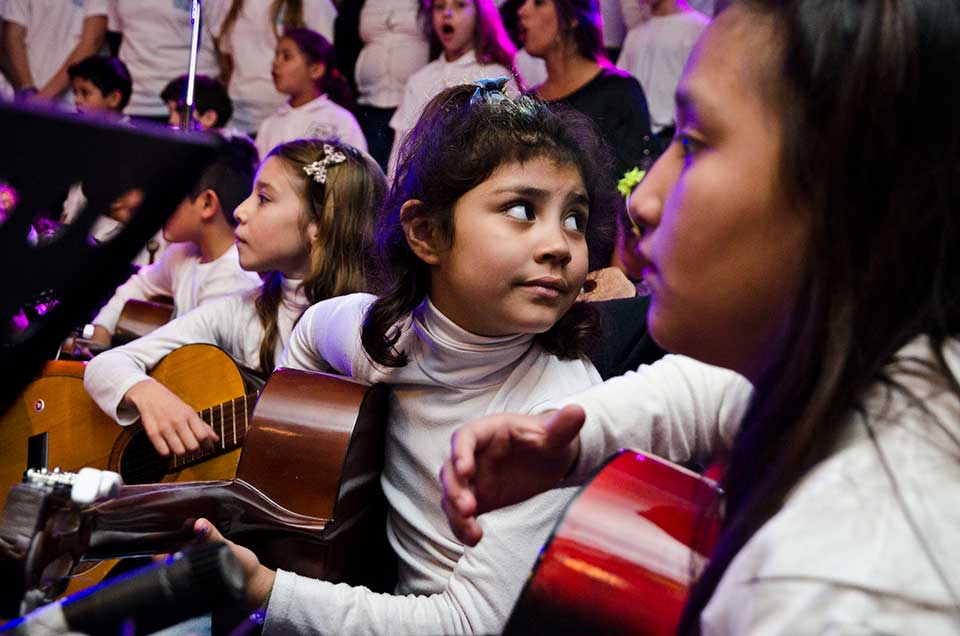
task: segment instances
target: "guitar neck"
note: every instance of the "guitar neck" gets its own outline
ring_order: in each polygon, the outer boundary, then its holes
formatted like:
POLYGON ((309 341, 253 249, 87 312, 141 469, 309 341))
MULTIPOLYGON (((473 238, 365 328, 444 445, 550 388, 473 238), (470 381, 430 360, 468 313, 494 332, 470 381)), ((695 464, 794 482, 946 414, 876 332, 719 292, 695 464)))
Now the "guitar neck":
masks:
POLYGON ((253 392, 197 412, 199 417, 212 428, 219 438, 212 449, 198 451, 174 458, 171 462, 170 467, 175 470, 213 455, 217 455, 242 445, 251 424, 253 410, 257 400, 258 392, 253 392))
POLYGON ((84 560, 139 556, 175 551, 194 538, 192 527, 195 520, 201 517, 209 518, 226 536, 283 534, 315 542, 323 541, 323 530, 329 520, 301 515, 282 508, 263 493, 240 479, 220 481, 123 486, 119 497, 97 504, 83 513, 90 525, 89 544, 83 555, 84 560))

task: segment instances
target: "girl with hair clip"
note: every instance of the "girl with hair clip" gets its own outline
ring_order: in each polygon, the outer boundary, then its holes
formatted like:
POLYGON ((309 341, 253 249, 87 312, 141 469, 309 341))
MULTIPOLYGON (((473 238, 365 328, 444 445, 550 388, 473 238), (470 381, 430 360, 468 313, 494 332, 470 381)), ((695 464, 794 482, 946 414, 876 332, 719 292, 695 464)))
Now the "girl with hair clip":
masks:
POLYGON ((337 9, 330 0, 232 0, 222 24, 216 32, 222 70, 234 108, 231 125, 250 134, 255 134, 263 120, 279 107, 285 100, 284 94, 275 89, 271 74, 271 62, 283 29, 298 28, 312 29, 332 43, 337 9))
MULTIPOLYGON (((281 359, 284 366, 333 371, 370 383, 383 382, 393 387, 382 485, 389 504, 387 536, 399 559, 399 583, 393 596, 268 570, 248 549, 232 545, 248 575, 247 601, 255 607, 269 595, 264 633, 382 634, 393 635, 499 633, 554 518, 567 500, 568 492, 550 492, 519 507, 490 515, 487 527, 492 540, 476 550, 466 548, 451 534, 441 510, 438 471, 447 452, 450 433, 467 415, 513 408, 523 411, 598 383, 600 377, 581 353, 592 326, 589 307, 576 300, 587 274, 586 236, 596 231, 591 213, 605 203, 599 183, 600 143, 588 121, 575 112, 557 114, 533 97, 506 98, 501 88, 467 85, 447 89, 433 99, 401 150, 401 158, 378 233, 385 295, 356 294, 319 303, 306 312, 281 359)), ((207 520, 198 520, 194 530, 211 540, 222 540, 207 520)))
POLYGON ((369 260, 376 213, 387 189, 382 171, 368 155, 346 144, 329 140, 299 140, 275 147, 259 167, 250 196, 233 212, 239 224, 235 232, 241 268, 261 273, 264 282, 258 289, 207 304, 126 345, 103 353, 87 365, 83 383, 95 402, 122 425, 128 425, 139 417, 153 445, 161 455, 182 455, 217 441, 214 431, 185 403, 145 373, 166 355, 181 346, 194 343, 209 343, 221 347, 239 363, 265 376, 274 370, 276 357, 287 343, 294 325, 308 305, 334 296, 368 290, 369 260))
MULTIPOLYGON (((442 53, 433 61, 413 74, 407 81, 402 99, 390 122, 394 135, 389 164, 391 173, 395 167, 397 152, 404 136, 413 127, 429 99, 445 88, 473 81, 480 78, 517 76, 513 61, 516 51, 505 30, 493 0, 424 0, 423 9, 430 14, 429 37, 442 53)), ((515 88, 517 83, 513 82, 511 88, 515 88)))
MULTIPOLYGON (((621 177, 632 168, 646 169, 652 161, 650 153, 650 120, 644 91, 638 81, 627 73, 615 68, 607 58, 603 43, 601 18, 597 0, 525 0, 517 10, 519 36, 528 54, 546 61, 547 81, 531 89, 536 96, 551 103, 561 104, 584 113, 596 123, 604 139, 613 150, 615 163, 608 177, 609 188, 614 188, 621 177)), ((613 258, 614 237, 610 237, 605 245, 591 245, 591 255, 596 258, 602 253, 607 258, 600 266, 609 265, 613 258)), ((616 207, 606 212, 615 219, 616 207)))
POLYGON ((896 0, 866 3, 853 0, 743 0, 720 12, 695 47, 677 90, 677 138, 630 197, 630 214, 644 232, 639 245, 653 298, 647 318, 653 335, 666 349, 742 372, 756 388, 739 399, 744 413, 727 429, 710 419, 674 418, 671 414, 721 395, 721 387, 696 383, 675 359, 607 383, 557 413, 533 418, 503 415, 470 423, 457 432, 452 460, 444 467, 445 504, 458 535, 473 545, 482 533, 474 515, 548 488, 569 471, 580 477, 620 445, 637 445, 675 461, 727 451, 724 520, 718 544, 691 592, 679 633, 740 634, 900 633, 955 634, 960 630, 960 333, 960 180, 960 77, 960 5, 950 0, 896 0))
POLYGON ((296 139, 317 138, 332 139, 337 138, 365 152, 367 148, 366 139, 351 111, 353 107, 352 91, 347 80, 340 74, 336 64, 336 53, 332 45, 320 34, 305 28, 287 28, 278 42, 272 68, 273 82, 278 91, 290 96, 290 100, 262 122, 256 138, 256 146, 264 157, 275 145, 296 139))

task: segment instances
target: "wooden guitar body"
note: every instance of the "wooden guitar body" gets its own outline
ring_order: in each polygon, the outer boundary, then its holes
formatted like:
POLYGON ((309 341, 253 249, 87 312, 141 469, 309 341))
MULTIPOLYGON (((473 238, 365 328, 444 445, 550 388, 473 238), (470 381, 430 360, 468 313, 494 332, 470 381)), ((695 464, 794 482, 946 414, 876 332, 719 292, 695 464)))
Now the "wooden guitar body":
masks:
MULTIPOLYGON (((386 503, 380 487, 389 394, 385 386, 367 387, 337 376, 284 369, 275 371, 260 397, 235 479, 123 486, 118 497, 80 511, 65 507, 37 525, 42 528, 68 528, 68 531, 41 531, 29 553, 25 581, 41 581, 49 563, 148 555, 175 550, 193 539, 192 525, 201 515, 215 523, 225 536, 254 550, 264 564, 331 581, 363 585, 378 591, 390 591, 396 580, 396 565, 386 539, 386 503)), ((90 584, 88 572, 76 577, 90 584)))
MULTIPOLYGON (((151 444, 140 426, 120 427, 93 402, 83 387, 84 363, 73 361, 53 361, 46 364, 40 377, 32 382, 0 420, 0 493, 6 493, 9 488, 20 481, 27 467, 59 467, 63 470, 73 471, 85 466, 120 472, 126 483, 145 483, 157 481, 224 479, 235 476, 239 457, 239 449, 183 469, 170 471, 166 461, 159 465, 151 444), (142 462, 130 461, 126 467, 120 465, 131 454, 142 462)), ((150 374, 198 411, 244 395, 243 381, 237 365, 225 352, 211 345, 198 344, 180 348, 162 359, 150 374)))
MULTIPOLYGON (((169 459, 158 456, 139 423, 123 428, 96 406, 82 385, 85 363, 76 361, 52 361, 45 365, 40 377, 31 383, 0 421, 0 492, 5 493, 20 480, 27 467, 58 467, 66 471, 76 471, 85 466, 119 472, 128 484, 221 479, 235 477, 240 454, 239 446, 178 470, 169 459)), ((222 350, 212 345, 196 344, 180 348, 162 359, 150 374, 192 407, 200 411, 244 395, 244 384, 236 363, 222 350)), ((66 592, 71 593, 95 584, 107 576, 115 562, 86 563, 77 568, 66 592)))
POLYGON ((612 458, 570 503, 537 562, 504 630, 503 635, 537 634, 658 635, 674 634, 687 597, 689 585, 702 569, 716 539, 719 521, 716 503, 720 493, 712 481, 662 459, 636 451, 622 451, 612 458))
POLYGON ((386 504, 380 488, 387 410, 387 389, 382 386, 369 387, 335 376, 280 368, 272 375, 259 399, 235 480, 123 487, 121 496, 91 509, 92 529, 90 547, 83 558, 103 558, 163 552, 176 549, 192 538, 192 523, 201 516, 212 520, 225 536, 254 550, 263 563, 325 580, 365 585, 378 590, 390 590, 395 575, 385 538, 386 504))

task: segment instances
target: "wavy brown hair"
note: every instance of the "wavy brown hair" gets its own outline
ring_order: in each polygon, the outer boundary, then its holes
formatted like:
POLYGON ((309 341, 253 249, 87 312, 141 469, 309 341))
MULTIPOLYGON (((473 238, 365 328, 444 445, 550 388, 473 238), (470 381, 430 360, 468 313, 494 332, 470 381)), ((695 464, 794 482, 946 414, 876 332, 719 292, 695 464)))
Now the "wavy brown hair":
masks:
MULTIPOLYGON (((609 155, 593 123, 579 112, 565 109, 556 110, 529 95, 510 100, 500 92, 481 89, 472 84, 447 88, 429 102, 414 129, 405 138, 400 147, 397 169, 379 224, 377 249, 378 285, 387 292, 369 307, 361 333, 362 345, 372 360, 386 366, 404 366, 406 354, 393 348, 400 334, 392 327, 423 302, 429 292, 430 269, 408 246, 400 218, 402 205, 409 200, 419 200, 418 215, 431 220, 443 238, 451 242, 454 235, 453 212, 457 199, 486 180, 500 165, 545 157, 559 164, 575 167, 582 177, 589 201, 590 214, 585 232, 588 246, 598 237, 613 231, 596 220, 603 216, 596 210, 613 204, 611 190, 604 187, 609 155)), ((578 358, 595 330, 595 318, 588 303, 578 302, 550 329, 536 337, 545 350, 561 358, 578 358)))
MULTIPOLYGON (((303 205, 302 226, 305 232, 310 221, 317 224, 318 240, 311 248, 311 269, 303 284, 307 300, 312 304, 331 297, 369 290, 370 261, 377 215, 383 202, 387 182, 380 167, 368 154, 342 142, 332 140, 302 139, 278 145, 266 156, 278 158, 301 189, 303 205), (305 174, 304 167, 324 157, 324 144, 329 145, 346 157, 345 161, 327 168, 326 183, 321 184, 305 174)), ((267 274, 256 300, 256 310, 265 333, 260 348, 260 365, 265 374, 272 371, 278 334, 277 319, 279 306, 282 301, 282 273, 273 271, 267 274)))
MULTIPOLYGON (((736 439, 723 482, 726 498, 724 526, 712 560, 691 592, 679 633, 699 634, 701 615, 734 557, 764 524, 780 510, 791 491, 811 469, 834 450, 854 414, 865 412, 864 396, 873 385, 905 394, 910 404, 925 411, 921 400, 890 375, 897 352, 919 336, 927 336, 933 359, 921 361, 923 376, 940 390, 960 396, 960 385, 944 359, 945 344, 960 334, 960 128, 960 80, 960 4, 912 0, 745 0, 731 4, 744 12, 737 27, 754 30, 769 27, 766 56, 760 59, 762 93, 782 121, 783 145, 780 170, 787 196, 811 217, 811 235, 806 249, 804 278, 781 341, 755 385, 754 395, 736 439)), ((941 571, 956 564, 938 562, 918 530, 915 537, 949 593, 955 594, 941 571)), ((957 460, 960 444, 929 411, 924 420, 957 443, 943 451, 957 460)), ((866 417, 857 419, 869 439, 875 440, 873 426, 866 417)), ((894 486, 896 479, 877 445, 878 456, 894 486)), ((901 499, 903 515, 911 515, 901 499)))

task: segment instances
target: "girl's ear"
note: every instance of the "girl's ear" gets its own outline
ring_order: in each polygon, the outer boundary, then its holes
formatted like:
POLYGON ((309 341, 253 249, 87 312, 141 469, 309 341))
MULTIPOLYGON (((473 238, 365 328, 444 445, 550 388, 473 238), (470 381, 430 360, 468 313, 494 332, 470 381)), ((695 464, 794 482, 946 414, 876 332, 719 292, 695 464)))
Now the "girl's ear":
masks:
POLYGON ((310 221, 307 225, 305 231, 306 237, 311 250, 318 245, 320 241, 319 236, 319 228, 316 221, 310 221))
POLYGON ((400 219, 407 242, 413 252, 428 265, 438 265, 440 260, 439 255, 443 247, 434 222, 420 214, 423 203, 419 200, 408 200, 402 205, 400 213, 400 219))
POLYGON ((317 81, 325 75, 326 69, 326 65, 320 62, 310 64, 308 68, 308 72, 310 76, 313 81, 317 81))

